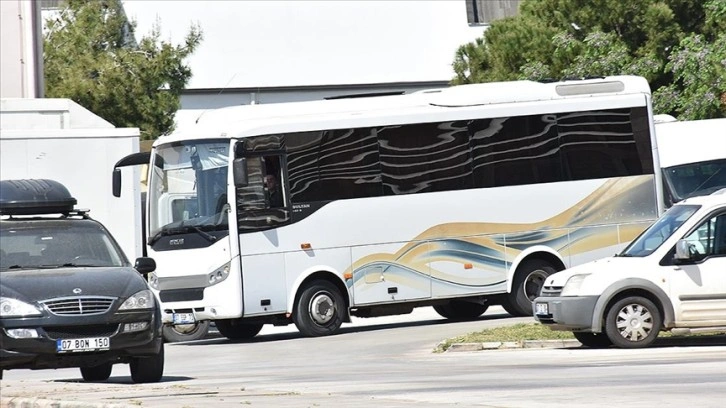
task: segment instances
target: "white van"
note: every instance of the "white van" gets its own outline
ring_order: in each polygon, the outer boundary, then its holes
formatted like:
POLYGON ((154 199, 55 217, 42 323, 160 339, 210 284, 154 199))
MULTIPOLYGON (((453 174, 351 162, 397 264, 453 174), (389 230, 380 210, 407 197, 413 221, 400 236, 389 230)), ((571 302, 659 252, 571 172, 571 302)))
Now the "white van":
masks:
POLYGON ((570 330, 582 344, 589 347, 607 347, 611 345, 624 348, 645 347, 653 343, 660 331, 672 331, 678 334, 705 332, 726 332, 726 188, 707 196, 694 197, 678 202, 618 255, 584 264, 553 274, 547 278, 540 294, 533 303, 533 310, 536 320, 554 330, 570 330))

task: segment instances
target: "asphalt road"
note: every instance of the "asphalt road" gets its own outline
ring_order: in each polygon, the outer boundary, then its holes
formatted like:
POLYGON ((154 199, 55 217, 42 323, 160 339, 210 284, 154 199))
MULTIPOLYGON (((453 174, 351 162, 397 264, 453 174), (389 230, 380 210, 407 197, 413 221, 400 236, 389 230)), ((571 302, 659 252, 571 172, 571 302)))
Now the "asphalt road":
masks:
POLYGON ((242 343, 213 337, 195 342, 167 344, 165 376, 160 384, 132 384, 127 365, 116 365, 108 383, 84 384, 77 369, 33 371, 25 370, 7 371, 0 387, 0 393, 6 405, 37 398, 38 407, 74 408, 112 406, 176 408, 209 407, 219 408, 247 406, 270 407, 533 407, 604 407, 623 406, 654 407, 722 407, 726 392, 726 336, 713 336, 700 340, 685 339, 661 341, 654 347, 640 350, 593 350, 582 348, 492 350, 471 352, 431 353, 442 339, 489 327, 533 321, 529 318, 510 318, 495 306, 477 321, 452 323, 440 318, 429 308, 417 309, 412 315, 359 320, 346 326, 341 334, 322 338, 303 338, 292 326, 265 328, 252 342, 242 343))

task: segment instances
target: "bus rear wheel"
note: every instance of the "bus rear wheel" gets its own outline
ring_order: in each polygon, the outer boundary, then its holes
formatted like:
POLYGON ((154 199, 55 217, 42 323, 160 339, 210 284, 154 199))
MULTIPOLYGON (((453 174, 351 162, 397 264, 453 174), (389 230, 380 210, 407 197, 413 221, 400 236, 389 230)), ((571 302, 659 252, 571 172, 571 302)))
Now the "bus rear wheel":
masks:
POLYGON ((300 295, 293 314, 293 320, 299 331, 305 336, 314 337, 322 336, 332 334, 338 331, 342 324, 344 316, 344 308, 345 304, 342 295, 338 289, 333 283, 322 280, 316 280, 307 285, 300 295))
POLYGON ((537 259, 530 259, 523 262, 518 268, 515 274, 511 293, 503 299, 502 306, 507 312, 514 316, 533 316, 532 303, 539 294, 548 276, 556 272, 556 269, 548 262, 537 259))
POLYGON ((233 340, 244 339, 249 339, 255 337, 261 330, 264 324, 258 323, 256 324, 244 323, 239 319, 224 319, 222 320, 215 320, 215 326, 222 336, 226 337, 233 340))
POLYGON ((484 304, 453 300, 445 304, 433 306, 434 310, 443 317, 454 320, 465 320, 474 319, 482 315, 488 308, 488 304, 484 304))

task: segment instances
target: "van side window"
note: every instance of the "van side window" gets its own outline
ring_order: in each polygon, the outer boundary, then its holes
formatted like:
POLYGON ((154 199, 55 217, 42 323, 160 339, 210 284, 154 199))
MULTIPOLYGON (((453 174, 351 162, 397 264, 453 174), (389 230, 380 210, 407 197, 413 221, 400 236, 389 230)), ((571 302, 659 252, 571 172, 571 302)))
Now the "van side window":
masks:
POLYGON ((710 218, 704 222, 693 232, 684 238, 689 244, 690 250, 697 260, 703 259, 709 256, 716 255, 726 255, 726 214, 720 214, 710 218))

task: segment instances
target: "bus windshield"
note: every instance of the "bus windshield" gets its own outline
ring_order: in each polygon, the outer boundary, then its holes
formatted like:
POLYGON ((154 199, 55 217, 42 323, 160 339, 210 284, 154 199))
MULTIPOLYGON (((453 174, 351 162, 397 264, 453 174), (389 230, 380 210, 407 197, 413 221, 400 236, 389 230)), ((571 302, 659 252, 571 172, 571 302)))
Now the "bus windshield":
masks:
POLYGON ((671 191, 675 201, 679 201, 693 196, 708 195, 722 188, 726 187, 726 159, 720 159, 711 161, 693 163, 670 167, 663 171, 667 186, 671 191))
POLYGON ((149 231, 150 241, 161 235, 195 232, 205 235, 205 231, 216 231, 227 230, 227 180, 229 157, 229 141, 206 140, 175 143, 160 146, 156 148, 150 177, 148 194, 150 217, 149 231))

